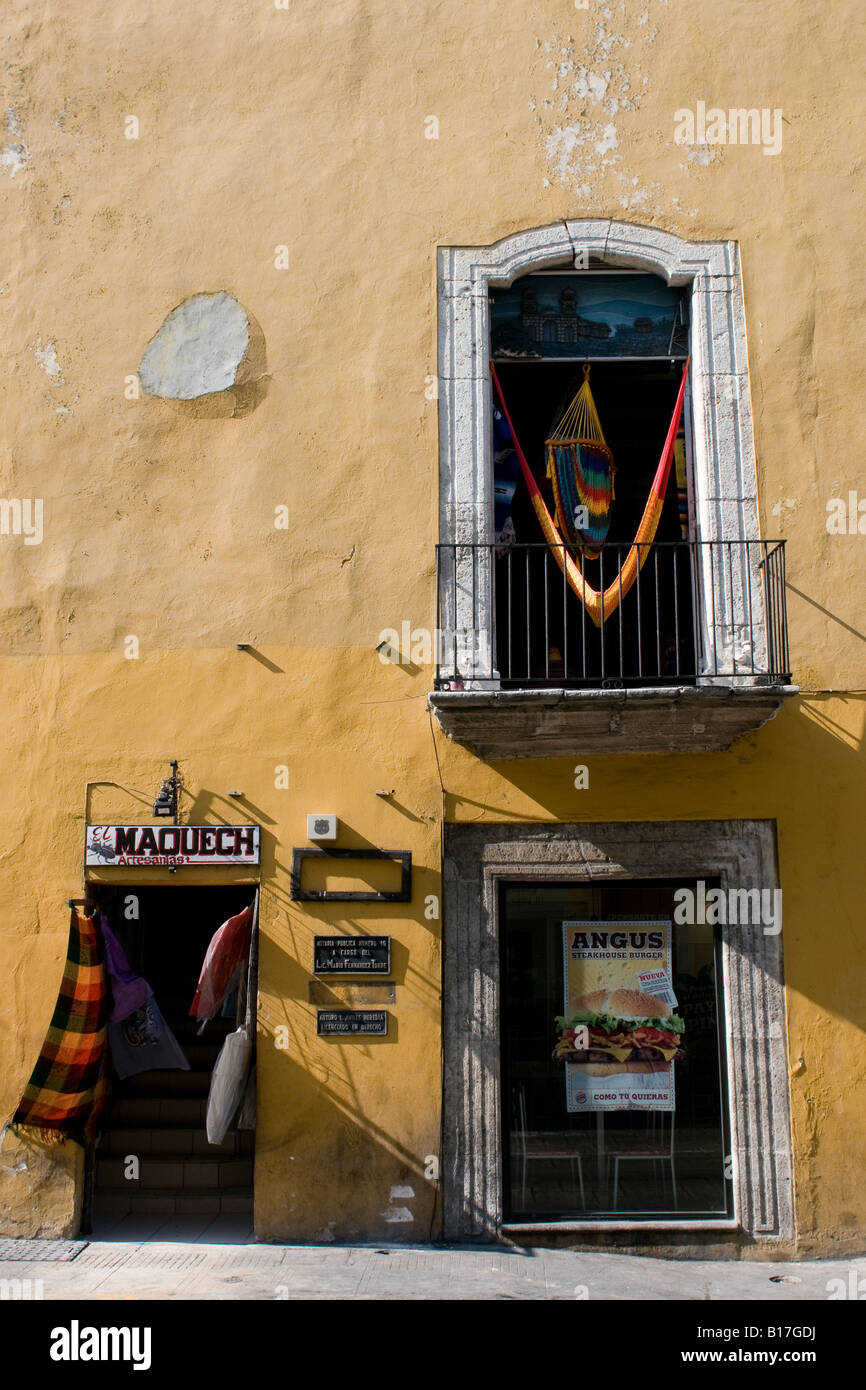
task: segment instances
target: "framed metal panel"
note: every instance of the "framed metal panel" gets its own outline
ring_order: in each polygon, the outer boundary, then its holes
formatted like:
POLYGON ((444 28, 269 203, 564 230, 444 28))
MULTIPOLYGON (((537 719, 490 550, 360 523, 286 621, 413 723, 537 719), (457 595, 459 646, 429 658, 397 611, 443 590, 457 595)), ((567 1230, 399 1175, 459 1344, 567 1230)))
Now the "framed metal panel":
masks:
POLYGON ((394 850, 333 848, 323 850, 293 847, 291 871, 291 899, 299 901, 336 902, 411 902, 411 852, 394 850), (368 891, 347 891, 305 890, 302 885, 302 870, 304 861, 312 858, 343 860, 394 860, 401 864, 401 885, 399 890, 378 892, 368 891))

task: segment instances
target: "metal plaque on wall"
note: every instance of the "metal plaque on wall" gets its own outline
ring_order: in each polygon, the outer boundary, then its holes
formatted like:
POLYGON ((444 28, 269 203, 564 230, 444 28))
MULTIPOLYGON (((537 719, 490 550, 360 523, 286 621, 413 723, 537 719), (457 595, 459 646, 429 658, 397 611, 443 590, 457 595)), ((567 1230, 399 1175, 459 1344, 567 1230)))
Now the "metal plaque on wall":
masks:
POLYGON ((387 1035, 388 1025, 388 1013, 384 1010, 319 1010, 317 1014, 317 1034, 322 1035, 387 1035))
POLYGON ((314 936, 314 973, 343 973, 390 974, 390 936, 314 936))

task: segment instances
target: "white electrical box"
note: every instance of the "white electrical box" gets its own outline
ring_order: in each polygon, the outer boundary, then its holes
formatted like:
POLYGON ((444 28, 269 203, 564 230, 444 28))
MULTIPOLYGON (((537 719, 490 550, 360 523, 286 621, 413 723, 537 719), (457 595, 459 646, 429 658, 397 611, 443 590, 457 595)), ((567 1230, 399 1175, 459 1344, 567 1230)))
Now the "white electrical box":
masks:
POLYGON ((336 814, 324 813, 307 814, 307 836, 309 840, 320 841, 335 841, 337 837, 338 820, 336 814))

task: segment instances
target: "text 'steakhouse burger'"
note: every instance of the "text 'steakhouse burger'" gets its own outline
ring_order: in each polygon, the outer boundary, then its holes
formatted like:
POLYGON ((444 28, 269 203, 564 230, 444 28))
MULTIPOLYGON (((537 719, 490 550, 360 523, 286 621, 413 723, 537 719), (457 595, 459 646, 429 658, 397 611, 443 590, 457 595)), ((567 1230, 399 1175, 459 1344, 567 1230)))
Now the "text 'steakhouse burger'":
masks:
POLYGON ((607 990, 598 988, 575 999, 576 1010, 570 1017, 557 1019, 560 1037, 553 1054, 555 1060, 583 1064, 587 1075, 603 1076, 629 1072, 650 1073, 666 1069, 670 1062, 684 1055, 681 1045, 684 1023, 663 999, 637 990, 623 989, 607 990), (576 1028, 586 1027, 588 1044, 587 1048, 576 1048, 576 1028))

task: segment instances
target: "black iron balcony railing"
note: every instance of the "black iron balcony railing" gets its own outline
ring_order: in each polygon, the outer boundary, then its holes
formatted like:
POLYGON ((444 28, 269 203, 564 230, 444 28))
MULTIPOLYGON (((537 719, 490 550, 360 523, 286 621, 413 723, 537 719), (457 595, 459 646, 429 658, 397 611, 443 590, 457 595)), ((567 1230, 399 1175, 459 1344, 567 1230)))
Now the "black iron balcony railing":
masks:
POLYGON ((606 542, 592 562, 569 550, 587 583, 601 594, 612 588, 603 621, 597 626, 582 602, 572 591, 553 551, 547 544, 442 544, 437 547, 437 689, 495 684, 505 688, 569 687, 610 688, 733 682, 746 685, 781 685, 790 681, 785 594, 785 541, 678 541, 642 545, 644 560, 629 591, 624 590, 622 572, 630 545, 606 542))

